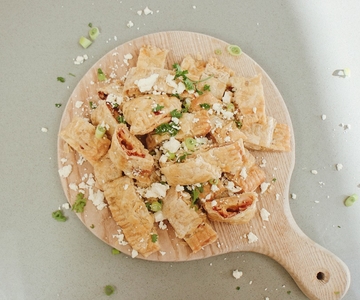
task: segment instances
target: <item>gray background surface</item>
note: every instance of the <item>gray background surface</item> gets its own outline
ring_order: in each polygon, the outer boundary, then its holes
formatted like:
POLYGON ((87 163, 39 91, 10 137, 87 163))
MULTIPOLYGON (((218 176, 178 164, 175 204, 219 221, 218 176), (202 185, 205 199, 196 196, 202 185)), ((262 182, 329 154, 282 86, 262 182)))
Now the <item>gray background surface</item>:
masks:
POLYGON ((299 226, 309 237, 341 258, 350 268, 352 283, 345 299, 360 299, 360 200, 348 209, 342 202, 347 195, 360 192, 360 137, 360 83, 360 34, 360 1, 278 1, 202 1, 198 0, 94 1, 77 0, 47 1, 2 0, 0 6, 0 99, 0 144, 0 299, 111 299, 103 294, 103 285, 114 284, 117 289, 112 299, 276 299, 306 299, 292 279, 280 265, 267 257, 252 253, 233 253, 197 261, 177 263, 159 263, 130 258, 123 254, 112 256, 110 247, 95 237, 74 214, 68 212, 69 220, 64 223, 55 222, 50 214, 66 201, 58 176, 56 154, 57 133, 63 109, 73 89, 84 74, 96 61, 116 46, 140 36, 159 31, 184 30, 207 34, 239 46, 267 72, 283 95, 293 123, 296 145, 296 163, 289 192, 297 194, 296 200, 290 200, 292 213, 299 226), (84 50, 77 43, 79 37, 87 33, 89 21, 100 28, 101 34, 92 46, 84 50), (350 67, 353 75, 349 78, 340 78, 332 75, 334 70, 350 67), (73 59, 86 53, 90 58, 82 65, 74 65, 73 59), (243 271, 244 275, 238 281, 231 275, 234 268, 243 271), (136 12, 147 7, 155 14, 139 16, 136 12), (64 84, 56 80, 57 76, 67 77, 64 84), (340 123, 352 125, 350 129, 344 130, 340 123), (135 24, 131 29, 125 26, 130 20, 135 24), (335 167, 340 162, 344 168, 338 172, 335 167), (54 103, 63 103, 62 108, 56 108, 54 103), (48 128, 48 133, 41 132, 42 127, 48 128), (310 174, 313 169, 318 171, 317 175, 310 174), (70 71, 77 77, 66 76, 70 71), (322 113, 327 116, 326 120, 321 119, 322 113))

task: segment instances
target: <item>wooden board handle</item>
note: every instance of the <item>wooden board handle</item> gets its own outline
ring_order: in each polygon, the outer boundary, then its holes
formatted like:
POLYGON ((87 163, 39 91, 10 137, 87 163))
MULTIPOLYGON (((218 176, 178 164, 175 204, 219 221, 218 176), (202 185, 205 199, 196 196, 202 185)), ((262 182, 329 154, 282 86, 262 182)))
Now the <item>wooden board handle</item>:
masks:
POLYGON ((345 263, 332 253, 314 242, 304 234, 294 222, 287 226, 288 230, 281 233, 281 239, 277 239, 279 242, 268 250, 274 253, 265 253, 280 263, 288 272, 305 295, 311 299, 341 299, 346 293, 350 284, 350 273, 348 268, 345 263))

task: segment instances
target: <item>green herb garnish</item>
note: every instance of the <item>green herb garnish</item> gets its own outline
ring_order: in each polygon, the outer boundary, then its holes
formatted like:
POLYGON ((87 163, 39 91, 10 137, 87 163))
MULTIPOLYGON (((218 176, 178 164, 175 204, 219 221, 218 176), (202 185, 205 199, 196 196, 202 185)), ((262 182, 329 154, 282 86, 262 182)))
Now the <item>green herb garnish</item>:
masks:
POLYGON ((240 286, 238 286, 237 285, 236 290, 240 290, 240 286))
POLYGON ((204 192, 203 191, 203 185, 198 186, 200 187, 196 186, 191 193, 191 199, 192 199, 191 203, 191 207, 193 207, 196 203, 199 197, 200 193, 204 192))
POLYGON ((91 109, 95 109, 97 107, 96 104, 91 101, 90 100, 89 105, 91 109))
POLYGON ((63 105, 61 103, 57 103, 54 105, 58 108, 59 108, 63 105))
POLYGON ((59 81, 63 83, 65 82, 65 78, 63 77, 57 77, 57 81, 59 81))
POLYGON ((238 129, 241 129, 242 125, 242 122, 238 121, 235 121, 235 123, 238 129))
POLYGON ((210 91, 210 85, 206 84, 205 86, 204 84, 203 90, 206 91, 210 91))
POLYGON ((75 203, 73 204, 72 209, 74 211, 77 213, 81 213, 83 212, 86 205, 87 199, 85 198, 83 193, 78 193, 76 197, 75 203))
POLYGON ((116 119, 118 123, 126 123, 125 118, 123 115, 119 115, 116 119))
POLYGON ((105 81, 107 79, 101 68, 98 68, 97 72, 98 80, 101 81, 105 81))
POLYGON ((70 76, 76 77, 77 76, 72 73, 69 73, 70 76))
POLYGON ((171 136, 175 136, 178 132, 179 131, 176 127, 176 124, 172 122, 168 123, 164 123, 155 128, 154 134, 160 134, 169 133, 170 135, 171 136))
POLYGON ((181 118, 182 116, 182 112, 177 110, 178 109, 174 109, 174 110, 170 112, 170 116, 172 117, 181 118))
POLYGON ((121 253, 118 249, 112 248, 112 251, 111 251, 113 255, 116 255, 121 253))
POLYGON ((176 64, 173 64, 173 69, 175 70, 175 74, 174 79, 181 78, 184 84, 187 91, 195 91, 199 93, 200 94, 202 94, 203 93, 196 88, 196 84, 207 80, 214 76, 210 76, 210 77, 197 81, 194 81, 187 77, 188 71, 189 70, 182 70, 180 65, 178 63, 174 63, 176 64))
POLYGON ((200 107, 206 110, 209 110, 211 108, 210 104, 206 103, 203 103, 199 104, 200 107))
POLYGON ((55 211, 52 213, 52 217, 56 220, 60 222, 65 222, 67 219, 67 217, 65 217, 62 210, 56 210, 58 211, 55 211))
POLYGON ((154 243, 156 243, 158 239, 158 235, 156 234, 152 234, 151 237, 151 241, 154 243))
POLYGON ((153 113, 154 112, 157 112, 161 111, 162 108, 163 110, 164 106, 157 104, 156 105, 156 106, 152 108, 153 113))

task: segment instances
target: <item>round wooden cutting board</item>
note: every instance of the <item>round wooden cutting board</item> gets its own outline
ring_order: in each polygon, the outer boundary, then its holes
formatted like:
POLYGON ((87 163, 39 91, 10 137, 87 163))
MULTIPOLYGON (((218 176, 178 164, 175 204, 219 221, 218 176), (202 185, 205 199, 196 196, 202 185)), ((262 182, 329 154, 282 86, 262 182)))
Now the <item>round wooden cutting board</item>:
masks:
MULTIPOLYGON (((350 285, 350 275, 347 266, 337 257, 308 238, 298 227, 291 214, 289 204, 289 184, 295 161, 295 145, 292 133, 291 145, 292 150, 288 152, 268 152, 252 151, 258 162, 266 162, 264 169, 269 183, 276 179, 265 193, 261 194, 258 204, 258 212, 248 224, 235 225, 213 222, 213 227, 218 234, 218 241, 193 254, 185 242, 177 238, 169 224, 167 230, 158 230, 161 252, 155 253, 144 259, 156 261, 185 261, 204 258, 230 252, 245 251, 257 252, 273 258, 287 270, 302 291, 311 299, 341 299, 350 285), (269 221, 263 221, 259 213, 261 208, 265 208, 270 213, 269 221), (247 235, 251 232, 259 239, 251 244, 247 235)), ((172 69, 172 63, 179 63, 186 54, 200 55, 206 60, 211 56, 215 56, 215 50, 221 50, 221 54, 216 55, 218 60, 235 71, 238 76, 251 77, 261 72, 266 102, 266 114, 275 118, 278 123, 287 123, 293 133, 290 117, 283 99, 273 82, 260 66, 244 53, 239 56, 232 56, 226 50, 228 43, 215 38, 197 33, 175 31, 155 33, 135 39, 117 47, 108 53, 91 67, 75 88, 66 106, 60 125, 60 130, 66 127, 73 117, 77 115, 89 117, 89 102, 98 102, 97 91, 98 86, 97 71, 100 67, 104 73, 119 78, 125 75, 129 68, 135 66, 139 50, 145 43, 169 50, 166 68, 172 69), (129 53, 134 57, 124 62, 124 55, 129 53)), ((120 245, 117 237, 119 228, 111 217, 110 211, 106 208, 99 210, 88 200, 84 213, 76 214, 94 235, 125 254, 132 254, 129 246, 120 245)), ((74 183, 78 185, 88 179, 89 174, 93 173, 92 166, 87 162, 78 165, 79 156, 59 137, 58 144, 58 162, 59 168, 72 164, 72 173, 66 178, 61 178, 63 189, 70 204, 74 203, 77 192, 69 188, 69 184, 74 183)))

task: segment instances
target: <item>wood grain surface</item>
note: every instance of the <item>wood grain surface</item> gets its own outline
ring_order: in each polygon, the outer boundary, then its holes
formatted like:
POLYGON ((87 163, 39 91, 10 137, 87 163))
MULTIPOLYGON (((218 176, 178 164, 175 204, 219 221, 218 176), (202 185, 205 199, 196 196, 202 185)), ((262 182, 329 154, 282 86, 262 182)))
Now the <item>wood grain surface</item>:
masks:
MULTIPOLYGON (((266 160, 265 170, 268 182, 276 178, 275 182, 268 191, 261 195, 258 204, 258 212, 248 224, 236 225, 215 222, 211 223, 218 234, 218 241, 195 254, 191 253, 190 249, 185 242, 177 238, 169 224, 167 230, 158 230, 161 249, 165 254, 155 253, 146 258, 139 256, 137 257, 154 261, 186 261, 204 258, 230 252, 249 251, 260 253, 269 256, 278 262, 288 271, 304 294, 311 299, 341 299, 348 289, 350 282, 350 275, 347 266, 337 257, 311 240, 299 229, 292 216, 289 205, 289 184, 295 161, 295 145, 291 120, 284 101, 276 86, 262 68, 245 53, 237 57, 229 55, 226 50, 228 43, 215 38, 197 33, 175 31, 155 33, 135 39, 117 47, 108 53, 91 67, 75 88, 66 106, 60 125, 60 131, 68 124, 75 115, 89 117, 89 101, 97 102, 97 69, 101 68, 106 74, 113 74, 118 77, 124 76, 130 67, 135 66, 139 50, 145 43, 170 50, 166 67, 170 69, 173 63, 180 62, 186 54, 201 54, 205 60, 214 55, 214 50, 221 49, 222 54, 216 56, 220 62, 233 69, 239 76, 251 77, 262 72, 267 115, 274 117, 278 122, 288 124, 292 133, 291 145, 293 151, 286 153, 251 151, 258 161, 266 160), (269 221, 263 221, 259 214, 261 207, 270 212, 269 221), (250 231, 258 237, 258 241, 250 244, 247 236, 250 231), (131 53, 133 57, 127 66, 123 60, 126 53, 131 53), (85 102, 80 108, 75 107, 77 101, 85 102), (276 194, 281 195, 277 201, 276 194)), ((118 228, 107 208, 99 211, 89 200, 84 212, 77 215, 88 229, 103 241, 124 253, 130 255, 131 247, 119 245, 116 235, 118 228)), ((73 170, 69 177, 60 179, 65 193, 70 205, 74 202, 77 193, 69 188, 69 183, 82 183, 84 175, 94 172, 88 162, 78 165, 79 156, 67 146, 63 140, 58 139, 58 162, 59 168, 63 167, 62 158, 68 159, 65 165, 72 164, 73 170)))

